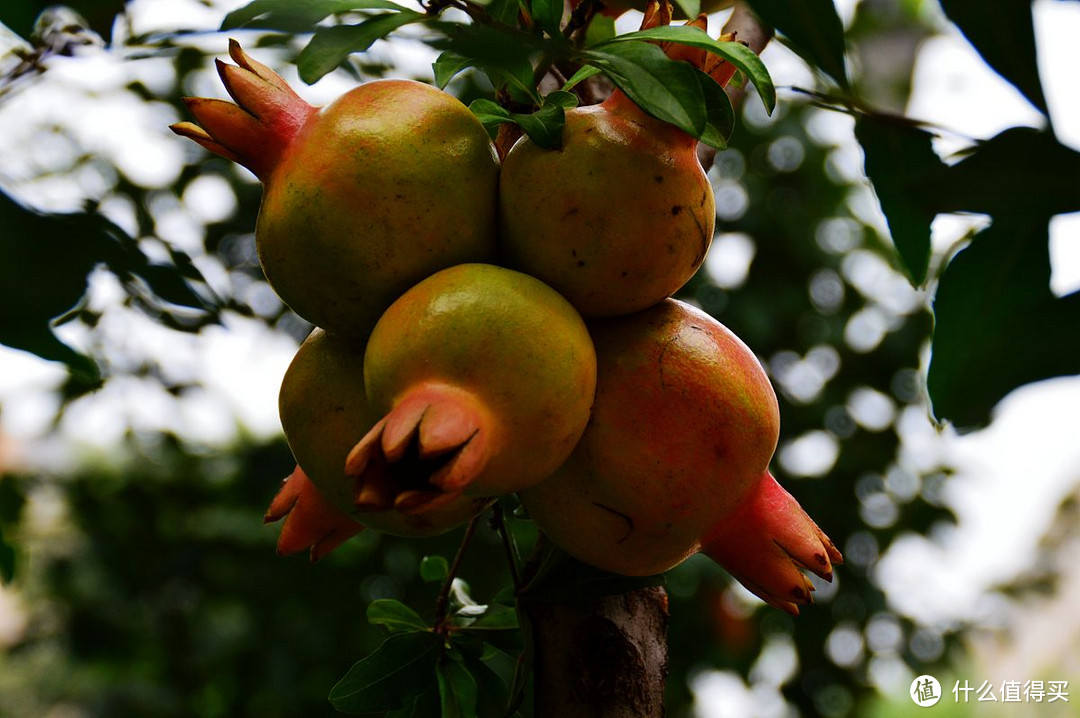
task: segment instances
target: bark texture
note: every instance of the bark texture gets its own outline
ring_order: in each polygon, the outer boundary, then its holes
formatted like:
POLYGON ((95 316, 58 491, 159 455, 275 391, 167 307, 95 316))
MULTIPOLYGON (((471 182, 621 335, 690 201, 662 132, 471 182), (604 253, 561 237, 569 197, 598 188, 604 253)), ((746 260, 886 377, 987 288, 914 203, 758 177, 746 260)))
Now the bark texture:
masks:
POLYGON ((539 602, 524 604, 533 626, 535 647, 534 669, 536 718, 658 718, 664 715, 664 691, 668 662, 667 645, 668 605, 666 592, 660 587, 648 587, 621 594, 592 598, 584 602, 566 603, 539 602))

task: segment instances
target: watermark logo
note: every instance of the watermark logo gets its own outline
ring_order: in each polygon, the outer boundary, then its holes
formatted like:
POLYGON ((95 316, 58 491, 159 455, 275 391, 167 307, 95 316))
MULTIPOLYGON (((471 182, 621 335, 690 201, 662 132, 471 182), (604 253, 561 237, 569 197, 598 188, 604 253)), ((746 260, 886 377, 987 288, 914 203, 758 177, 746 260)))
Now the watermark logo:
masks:
POLYGON ((909 694, 915 704, 921 707, 929 707, 938 703, 942 695, 941 686, 938 680, 932 676, 928 675, 921 675, 912 682, 909 694))

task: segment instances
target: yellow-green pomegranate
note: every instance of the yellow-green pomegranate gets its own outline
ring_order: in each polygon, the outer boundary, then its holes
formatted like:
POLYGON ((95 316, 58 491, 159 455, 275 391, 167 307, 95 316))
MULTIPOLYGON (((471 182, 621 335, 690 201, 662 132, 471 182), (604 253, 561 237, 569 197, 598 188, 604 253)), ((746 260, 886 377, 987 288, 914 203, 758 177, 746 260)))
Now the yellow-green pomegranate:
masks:
POLYGON ((364 336, 389 304, 414 284, 437 270, 464 262, 487 261, 495 256, 498 162, 486 131, 476 118, 456 97, 419 82, 382 79, 361 84, 324 108, 315 108, 300 98, 276 73, 251 58, 233 41, 229 52, 236 65, 217 62, 222 81, 237 104, 215 99, 187 98, 185 102, 199 123, 181 122, 171 129, 252 170, 265 185, 256 232, 258 252, 267 279, 288 306, 313 324, 341 334, 364 336))
POLYGON ((582 318, 557 292, 531 276, 486 264, 466 264, 440 271, 412 288, 389 308, 373 330, 365 353, 364 381, 371 410, 382 417, 349 454, 345 472, 356 476, 361 493, 374 505, 391 505, 405 511, 455 500, 461 496, 495 496, 524 489, 546 478, 572 451, 587 423, 596 383, 596 354, 582 318))
MULTIPOLYGON (((363 375, 364 343, 331 334, 316 328, 301 346, 285 374, 279 395, 279 410, 284 432, 299 468, 286 482, 267 517, 274 520, 289 512, 280 540, 287 545, 283 552, 307 547, 306 541, 323 533, 337 537, 356 524, 399 536, 424 536, 442 533, 466 522, 490 505, 491 499, 479 496, 461 496, 440 505, 403 512, 391 505, 373 505, 365 500, 356 480, 345 472, 346 457, 355 444, 375 425, 380 416, 367 403, 363 375)), ((325 554, 329 549, 324 546, 313 550, 313 556, 325 554)))

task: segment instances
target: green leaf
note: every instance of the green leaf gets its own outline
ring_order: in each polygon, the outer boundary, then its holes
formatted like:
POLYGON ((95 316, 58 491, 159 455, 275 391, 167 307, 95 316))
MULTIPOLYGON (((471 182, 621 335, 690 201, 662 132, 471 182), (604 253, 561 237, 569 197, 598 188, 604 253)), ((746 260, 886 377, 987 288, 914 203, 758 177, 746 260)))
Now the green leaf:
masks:
POLYGON ((392 632, 411 632, 426 631, 430 629, 418 614, 411 608, 399 601, 391 599, 377 599, 370 603, 365 614, 369 623, 384 626, 392 632))
POLYGON ((517 630, 519 626, 517 612, 514 608, 502 605, 491 605, 485 613, 468 626, 469 631, 517 630))
POLYGON ((362 10, 387 9, 405 10, 402 6, 389 0, 255 0, 249 4, 227 14, 222 23, 221 30, 228 30, 246 26, 302 32, 310 32, 318 22, 333 14, 362 10))
POLYGON ((707 33, 695 27, 681 26, 668 26, 627 33, 610 39, 592 49, 599 49, 621 42, 646 40, 659 41, 668 41, 706 50, 723 58, 747 76, 757 89, 760 98, 769 114, 774 111, 776 102, 776 90, 767 68, 757 54, 741 43, 720 41, 709 37, 707 33))
POLYGON ((705 101, 696 75, 698 71, 689 64, 669 59, 660 47, 648 43, 631 41, 622 43, 606 45, 601 48, 588 50, 582 54, 584 61, 601 69, 625 94, 648 114, 674 125, 694 137, 699 137, 705 129, 707 120, 705 101))
POLYGON ((185 275, 201 278, 188 261, 185 267, 151 264, 134 239, 103 217, 92 213, 49 215, 32 211, 0 192, 0 225, 5 229, 0 235, 0 343, 33 353, 42 358, 65 363, 76 381, 72 388, 87 391, 97 386, 101 379, 99 369, 91 359, 63 343, 53 332, 54 324, 80 306, 86 291, 88 274, 103 263, 120 278, 129 292, 147 301, 160 300, 199 309, 206 307, 186 282, 185 275))
POLYGON ((1050 275, 1047 220, 1046 216, 998 218, 950 261, 940 281, 934 302, 934 330, 927 384, 936 418, 953 422, 960 430, 978 427, 988 423, 992 407, 1014 388, 1037 380, 1080 372, 1080 291, 1061 298, 1054 297, 1048 286, 1050 275))
POLYGON ((402 633, 390 635, 374 652, 355 664, 330 692, 329 701, 339 711, 352 714, 360 714, 399 709, 405 706, 407 701, 423 692, 435 667, 439 637, 426 633, 402 633))
POLYGON ((701 142, 718 149, 726 148, 735 126, 735 115, 730 99, 723 87, 709 76, 702 72, 698 72, 697 76, 705 99, 707 111, 707 120, 706 129, 699 138, 701 142))
POLYGON ((466 69, 473 66, 473 61, 469 58, 463 56, 455 52, 449 50, 442 53, 433 64, 433 73, 435 85, 443 90, 453 77, 466 69))
POLYGON ((762 21, 785 35, 795 50, 812 64, 830 76, 844 89, 848 86, 844 56, 845 48, 843 26, 832 0, 749 0, 749 4, 755 13, 762 21))
POLYGON ((590 47, 615 37, 617 33, 615 25, 614 18, 607 15, 597 14, 593 18, 586 30, 585 39, 585 46, 590 47))
MULTIPOLYGON (((509 691, 505 680, 482 659, 463 650, 460 654, 464 664, 476 682, 478 691, 477 712, 478 716, 505 716, 509 697, 509 691)), ((510 659, 506 654, 495 653, 503 658, 510 659)))
POLYGON ((683 12, 687 18, 696 18, 701 12, 701 0, 676 0, 676 4, 683 12))
POLYGON ((939 182, 924 189, 937 212, 968 211, 988 213, 997 216, 1007 213, 1023 215, 1049 215, 1080 210, 1080 153, 1059 143, 1050 132, 1020 127, 1006 130, 976 147, 968 156, 946 170, 939 182))
POLYGON ((903 266, 913 284, 920 285, 926 280, 930 255, 930 225, 935 213, 928 205, 926 187, 937 182, 946 167, 932 150, 932 136, 921 129, 883 117, 867 115, 857 120, 855 132, 864 152, 866 174, 873 184, 903 266))
POLYGON ((10 583, 13 579, 15 574, 16 558, 16 554, 14 549, 11 545, 7 543, 4 537, 2 527, 0 527, 0 583, 10 583))
POLYGON ((529 137, 537 145, 546 149, 557 149, 561 147, 562 135, 565 124, 565 107, 557 103, 546 103, 543 107, 531 114, 511 114, 513 119, 529 137))
POLYGON ((476 680, 455 652, 451 652, 447 658, 437 665, 437 676, 441 701, 442 718, 477 718, 476 710, 478 691, 476 680))
POLYGON ((534 20, 550 37, 556 37, 560 35, 564 4, 562 0, 531 0, 530 6, 534 20))
POLYGON ((411 701, 407 700, 405 706, 400 709, 386 713, 384 718, 430 718, 439 714, 440 706, 439 688, 435 671, 431 671, 428 675, 426 688, 411 701))
POLYGON ((441 36, 428 40, 428 44, 443 51, 449 51, 462 58, 468 58, 469 64, 484 72, 497 89, 507 88, 513 92, 516 98, 528 103, 539 105, 541 100, 534 83, 534 70, 531 58, 544 43, 533 44, 495 29, 477 24, 464 25, 457 23, 434 21, 428 23, 432 28, 440 32, 441 36))
POLYGON ((351 53, 366 51, 376 41, 405 25, 424 20, 427 15, 406 10, 376 15, 358 24, 319 28, 310 42, 302 51, 297 59, 297 66, 301 79, 308 84, 312 84, 342 64, 351 53))
POLYGON ((493 21, 511 27, 516 26, 520 6, 518 0, 492 0, 486 6, 487 13, 493 21))
POLYGON ((988 65, 1013 85, 1037 108, 1044 114, 1049 114, 1038 73, 1036 41, 1033 24, 1032 3, 1024 0, 986 0, 974 3, 969 0, 941 0, 941 6, 948 18, 956 24, 988 65))
POLYGON ((568 80, 561 89, 563 91, 568 91, 581 82, 602 72, 599 68, 589 65, 584 65, 568 80))
MULTIPOLYGON (((443 556, 435 555, 423 557, 420 563, 419 572, 421 579, 426 582, 439 583, 445 581, 449 574, 449 564, 443 556)), ((478 100, 473 103, 474 106, 477 102, 486 102, 501 110, 500 106, 493 102, 485 100, 478 100)))

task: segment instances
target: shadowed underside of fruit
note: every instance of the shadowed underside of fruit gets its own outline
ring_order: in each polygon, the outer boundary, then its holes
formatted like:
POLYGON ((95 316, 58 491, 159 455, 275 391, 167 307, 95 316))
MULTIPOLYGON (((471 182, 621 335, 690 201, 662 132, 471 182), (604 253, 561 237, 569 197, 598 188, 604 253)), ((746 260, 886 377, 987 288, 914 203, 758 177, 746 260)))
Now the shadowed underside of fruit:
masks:
POLYGON ((489 260, 494 257, 497 207, 498 162, 486 131, 476 117, 455 97, 422 83, 403 80, 376 80, 362 84, 322 109, 307 104, 273 71, 249 57, 235 42, 230 42, 230 56, 238 64, 216 63, 224 85, 237 104, 215 99, 186 98, 187 105, 199 123, 181 122, 171 129, 218 154, 248 166, 265 185, 256 231, 259 257, 269 282, 292 309, 314 324, 338 333, 365 336, 384 309, 409 287, 437 270, 465 262, 489 260))
MULTIPOLYGON (((423 507, 411 506, 405 512, 392 501, 377 504, 363 498, 356 480, 345 472, 346 457, 355 444, 374 426, 380 417, 368 406, 363 379, 364 343, 316 329, 301 346, 285 374, 279 396, 279 408, 283 429, 300 471, 309 478, 313 490, 339 515, 381 532, 404 536, 424 536, 442 533, 466 522, 489 506, 491 501, 485 497, 459 496, 423 507)), ((286 539, 283 528, 282 540, 296 546, 296 540, 286 539)), ((271 513, 275 519, 279 513, 272 508, 271 513)), ((278 497, 275 506, 286 499, 278 497)), ((317 522, 299 521, 303 525, 317 522)))
POLYGON ((407 512, 440 505, 459 496, 497 496, 526 488, 544 479, 569 455, 587 423, 596 381, 595 352, 582 319, 561 296, 534 278, 490 265, 474 264, 445 269, 417 285, 392 305, 374 329, 365 354, 365 382, 371 406, 384 414, 349 454, 345 471, 357 479, 359 505, 388 506, 407 512))
POLYGON ((779 415, 775 394, 757 358, 734 334, 708 315, 671 299, 640 313, 590 323, 598 359, 597 393, 590 423, 570 458, 548 480, 520 494, 527 510, 551 540, 575 557, 601 568, 626 575, 647 575, 667 571, 707 544, 707 553, 770 603, 786 610, 810 601, 810 589, 798 566, 831 578, 831 563, 841 558, 795 502, 766 472, 778 439, 779 415))

